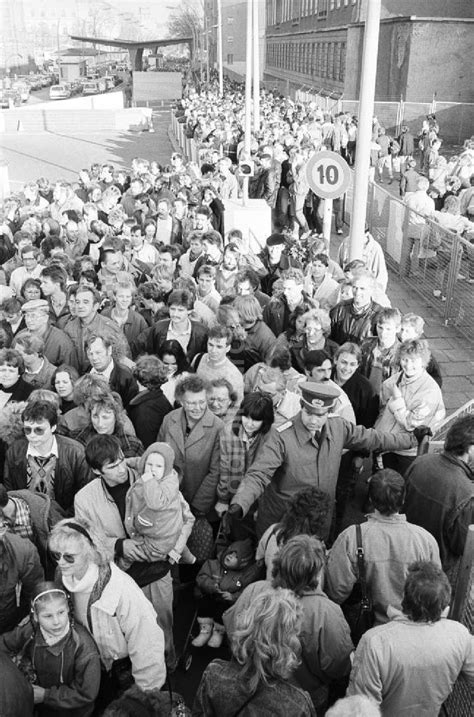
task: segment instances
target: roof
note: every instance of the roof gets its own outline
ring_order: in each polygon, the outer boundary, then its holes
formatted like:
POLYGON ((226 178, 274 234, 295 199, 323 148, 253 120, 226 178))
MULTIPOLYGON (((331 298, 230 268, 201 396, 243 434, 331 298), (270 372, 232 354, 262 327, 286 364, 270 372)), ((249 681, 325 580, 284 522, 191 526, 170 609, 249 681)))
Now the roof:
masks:
POLYGON ((161 39, 137 40, 129 40, 117 38, 113 39, 107 38, 101 38, 85 36, 78 36, 70 35, 71 39, 83 42, 87 42, 96 45, 102 45, 112 47, 120 47, 126 49, 135 49, 149 47, 156 48, 154 47, 191 43, 194 39, 191 37, 161 39))

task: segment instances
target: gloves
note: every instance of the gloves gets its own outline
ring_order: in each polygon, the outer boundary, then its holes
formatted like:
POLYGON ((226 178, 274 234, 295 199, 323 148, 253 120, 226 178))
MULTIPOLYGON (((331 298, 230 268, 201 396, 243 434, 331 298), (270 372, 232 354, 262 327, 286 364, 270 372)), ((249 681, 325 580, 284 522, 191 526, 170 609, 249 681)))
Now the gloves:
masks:
POLYGON ((215 506, 215 510, 219 517, 222 517, 227 511, 229 506, 225 503, 218 501, 215 506))
POLYGON ((237 504, 233 504, 229 507, 228 511, 228 515, 237 520, 241 520, 243 517, 243 510, 241 506, 237 504))
POLYGON ((413 433, 419 445, 425 437, 426 436, 432 436, 433 434, 431 430, 428 426, 424 425, 420 425, 414 429, 413 433))

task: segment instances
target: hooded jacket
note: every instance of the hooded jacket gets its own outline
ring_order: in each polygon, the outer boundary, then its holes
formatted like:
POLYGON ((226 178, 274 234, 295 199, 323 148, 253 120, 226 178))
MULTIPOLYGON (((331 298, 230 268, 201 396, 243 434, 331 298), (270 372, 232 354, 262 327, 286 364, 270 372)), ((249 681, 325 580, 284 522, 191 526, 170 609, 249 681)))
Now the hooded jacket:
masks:
POLYGON ((31 660, 32 666, 37 676, 37 684, 46 690, 44 702, 36 706, 40 715, 51 717, 89 717, 92 713, 100 684, 100 658, 96 645, 86 629, 79 624, 74 627, 55 645, 47 645, 40 631, 34 632, 32 626, 29 622, 3 635, 1 647, 15 654, 22 653, 26 659, 31 660))
POLYGON ((207 595, 219 595, 220 591, 231 592, 236 600, 246 586, 258 579, 260 569, 255 562, 251 539, 247 539, 233 542, 222 552, 219 558, 208 560, 204 563, 196 579, 197 585, 201 592, 207 595), (226 568, 224 560, 232 552, 236 552, 238 560, 237 565, 233 568, 226 568))
POLYGON ((186 501, 180 493, 178 476, 173 468, 174 458, 174 451, 167 443, 154 442, 150 445, 140 459, 138 468, 140 476, 131 486, 127 493, 124 525, 130 537, 143 540, 143 550, 147 560, 164 560, 172 549, 181 555, 195 520, 186 501), (150 477, 144 472, 147 459, 152 453, 159 453, 164 459, 164 472, 161 480, 150 477))

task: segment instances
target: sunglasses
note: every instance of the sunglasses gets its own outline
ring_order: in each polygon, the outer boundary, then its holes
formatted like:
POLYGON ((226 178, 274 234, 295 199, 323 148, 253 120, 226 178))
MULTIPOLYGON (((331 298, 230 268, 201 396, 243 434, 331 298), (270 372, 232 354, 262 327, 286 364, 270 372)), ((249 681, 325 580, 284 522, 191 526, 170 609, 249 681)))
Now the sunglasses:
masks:
POLYGON ((58 562, 62 558, 61 557, 65 559, 63 560, 69 564, 74 564, 76 560, 76 556, 71 554, 51 551, 51 555, 54 561, 58 562))
POLYGON ((24 425, 23 430, 24 434, 27 435, 34 433, 36 435, 43 435, 47 429, 42 427, 36 427, 32 428, 24 425))

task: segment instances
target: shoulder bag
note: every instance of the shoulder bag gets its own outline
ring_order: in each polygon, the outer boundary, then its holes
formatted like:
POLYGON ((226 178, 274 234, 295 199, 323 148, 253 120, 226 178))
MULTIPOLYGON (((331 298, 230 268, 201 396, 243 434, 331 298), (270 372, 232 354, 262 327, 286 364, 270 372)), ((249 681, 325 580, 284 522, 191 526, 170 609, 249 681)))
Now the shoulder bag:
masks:
POLYGON ((355 527, 356 531, 357 545, 357 561, 358 579, 348 599, 341 606, 346 619, 349 625, 353 642, 356 647, 364 633, 372 627, 374 623, 374 612, 371 597, 368 588, 366 578, 366 569, 362 539, 361 527, 358 523, 355 527))

